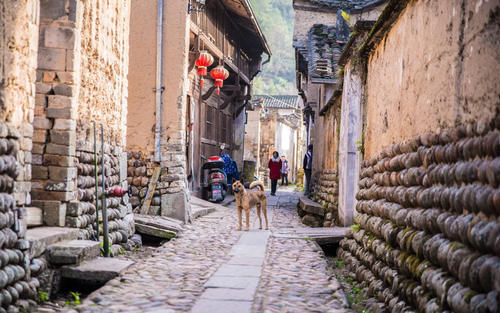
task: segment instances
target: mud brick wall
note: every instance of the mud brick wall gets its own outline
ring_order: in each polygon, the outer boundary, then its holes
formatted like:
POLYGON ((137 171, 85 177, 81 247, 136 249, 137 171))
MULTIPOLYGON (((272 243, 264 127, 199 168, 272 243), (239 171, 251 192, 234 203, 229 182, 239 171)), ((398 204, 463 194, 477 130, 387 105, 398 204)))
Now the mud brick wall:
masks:
POLYGON ((367 160, 363 161, 357 197, 359 201, 356 207, 358 224, 347 238, 341 241, 338 254, 355 274, 358 281, 368 283, 370 295, 379 301, 371 311, 408 312, 439 312, 443 311, 464 312, 498 312, 500 295, 500 119, 497 115, 496 120, 467 123, 435 133, 416 136, 407 141, 394 144, 367 160))
POLYGON ((332 227, 337 225, 338 217, 338 184, 337 171, 334 169, 324 169, 319 178, 318 183, 315 187, 315 194, 314 196, 316 201, 327 210, 323 224, 324 227, 332 227))
MULTIPOLYGON (((77 153, 78 164, 77 165, 78 174, 77 179, 77 187, 78 201, 70 202, 66 213, 66 227, 81 228, 81 239, 88 239, 95 238, 96 234, 95 223, 96 214, 95 199, 96 199, 94 155, 93 148, 89 143, 84 144, 80 144, 77 153)), ((128 195, 122 198, 118 197, 106 197, 106 210, 108 219, 109 241, 113 244, 127 243, 129 237, 133 235, 135 231, 133 220, 132 208, 129 204, 128 195)), ((105 145, 104 156, 104 163, 105 184, 106 190, 118 186, 127 189, 126 173, 124 171, 126 164, 124 158, 125 154, 117 147, 105 145)), ((102 154, 98 152, 98 165, 97 169, 98 177, 98 181, 97 196, 99 199, 98 207, 99 211, 99 236, 103 236, 102 213, 102 203, 101 199, 102 191, 102 154)))
POLYGON ((31 281, 29 265, 29 243, 23 239, 26 231, 26 226, 21 219, 26 213, 24 210, 16 205, 15 193, 18 186, 16 179, 21 175, 22 170, 18 157, 23 154, 20 150, 20 142, 23 138, 20 131, 13 127, 0 122, 0 262, 1 266, 0 273, 0 293, 2 298, 0 312, 17 310, 13 307, 19 299, 35 298, 36 292, 36 281, 31 281))

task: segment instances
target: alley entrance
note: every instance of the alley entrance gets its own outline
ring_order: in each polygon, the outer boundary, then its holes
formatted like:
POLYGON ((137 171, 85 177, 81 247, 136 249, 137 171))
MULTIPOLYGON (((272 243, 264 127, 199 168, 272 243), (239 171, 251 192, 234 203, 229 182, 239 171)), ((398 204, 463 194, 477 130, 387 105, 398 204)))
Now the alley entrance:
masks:
POLYGON ((107 285, 88 296, 81 306, 75 308, 81 312, 176 312, 180 311, 203 312, 342 312, 347 305, 346 299, 332 271, 327 270, 327 261, 321 248, 313 240, 276 237, 273 235, 284 229, 303 227, 295 210, 300 195, 292 188, 279 190, 276 197, 268 197, 270 225, 270 231, 258 230, 258 220, 254 210, 251 214, 251 226, 249 232, 234 231, 237 225, 237 216, 234 203, 227 206, 214 205, 215 212, 199 218, 190 225, 185 225, 186 231, 154 251, 153 256, 138 262, 121 276, 110 281, 107 285))

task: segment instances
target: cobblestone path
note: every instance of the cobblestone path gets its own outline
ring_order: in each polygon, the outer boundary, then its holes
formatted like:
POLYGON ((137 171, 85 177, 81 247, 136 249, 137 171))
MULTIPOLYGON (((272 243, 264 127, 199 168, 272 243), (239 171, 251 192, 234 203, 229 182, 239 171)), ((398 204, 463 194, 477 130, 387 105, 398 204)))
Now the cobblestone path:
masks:
POLYGON ((278 192, 278 196, 269 198, 271 231, 257 230, 255 210, 251 215, 253 227, 250 232, 235 232, 237 217, 234 206, 227 208, 219 206, 216 212, 195 220, 179 237, 165 244, 154 252, 153 256, 139 262, 129 269, 124 275, 109 282, 103 287, 88 296, 86 300, 75 309, 80 312, 151 312, 155 313, 190 312, 211 312, 215 313, 230 312, 337 312, 342 309, 344 297, 335 279, 331 278, 332 272, 326 270, 326 261, 322 252, 313 241, 294 239, 272 238, 273 228, 303 226, 298 219, 295 208, 299 196, 291 192, 278 192), (221 302, 212 302, 216 307, 208 307, 205 300, 210 299, 217 290, 211 283, 233 267, 233 275, 226 283, 223 277, 222 284, 234 282, 234 265, 242 276, 248 276, 250 284, 248 289, 239 293, 235 290, 233 301, 221 302), (246 244, 260 244, 267 241, 267 249, 256 246, 252 249, 247 249, 246 244), (259 264, 259 250, 264 264, 259 264), (241 271, 242 264, 246 266, 245 271, 241 271), (238 301, 243 301, 243 306, 238 306, 238 301))

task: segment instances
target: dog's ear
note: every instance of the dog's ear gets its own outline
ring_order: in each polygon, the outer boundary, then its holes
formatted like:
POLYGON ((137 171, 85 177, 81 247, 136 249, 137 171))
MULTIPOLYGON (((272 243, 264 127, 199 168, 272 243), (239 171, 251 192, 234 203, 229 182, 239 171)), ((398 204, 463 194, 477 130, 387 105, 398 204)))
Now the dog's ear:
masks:
POLYGON ((236 182, 237 180, 234 178, 232 178, 232 183, 236 182))
POLYGON ((240 181, 243 186, 244 184, 244 179, 242 178, 241 177, 240 181))

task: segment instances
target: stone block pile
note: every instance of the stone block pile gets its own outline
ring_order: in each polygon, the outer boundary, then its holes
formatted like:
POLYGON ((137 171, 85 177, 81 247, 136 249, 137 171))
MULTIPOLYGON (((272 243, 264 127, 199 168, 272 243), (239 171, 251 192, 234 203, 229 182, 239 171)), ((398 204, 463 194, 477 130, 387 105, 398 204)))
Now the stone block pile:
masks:
POLYGON ((0 262, 1 266, 0 273, 0 312, 17 311, 14 305, 19 305, 18 300, 23 299, 32 299, 36 296, 37 280, 31 280, 29 264, 29 244, 24 238, 26 230, 26 225, 21 218, 26 214, 25 210, 21 207, 17 207, 15 194, 18 187, 16 180, 22 173, 21 167, 18 159, 21 149, 20 142, 23 138, 20 131, 13 127, 0 123, 0 262))
POLYGON ((358 281, 368 283, 368 294, 379 301, 369 311, 378 312, 499 312, 500 295, 500 120, 480 121, 465 124, 439 132, 417 136, 405 142, 394 144, 373 157, 363 161, 357 197, 358 224, 347 238, 341 241, 338 254, 355 274, 358 281))
MULTIPOLYGON (((95 171, 93 147, 88 144, 80 144, 77 152, 78 162, 77 166, 78 172, 77 184, 78 186, 78 201, 69 202, 66 217, 66 226, 81 229, 80 235, 80 239, 89 239, 96 238, 97 233, 95 227, 96 210, 95 203, 96 196, 95 179, 95 171)), ((129 237, 134 234, 134 226, 132 210, 127 196, 122 198, 118 197, 106 197, 106 209, 108 220, 109 242, 113 244, 127 243, 129 237)), ((125 159, 121 160, 122 153, 120 148, 105 145, 104 162, 105 186, 107 190, 117 186, 127 189, 126 175, 123 168, 126 164, 125 159)), ((98 205, 99 211, 99 235, 103 236, 102 217, 102 154, 98 154, 98 164, 97 168, 98 178, 98 187, 97 196, 99 199, 98 205)))
MULTIPOLYGON (((131 195, 130 202, 133 209, 137 212, 140 208, 147 194, 149 182, 153 174, 152 163, 147 159, 143 158, 142 153, 140 152, 127 153, 128 162, 127 177, 128 183, 131 187, 131 195)), ((155 188, 155 190, 150 208, 155 214, 153 215, 159 215, 161 198, 159 189, 155 188)))
POLYGON ((337 225, 338 217, 338 186, 337 171, 334 169, 325 169, 320 173, 316 173, 312 180, 311 187, 310 200, 301 198, 298 209, 298 213, 302 220, 302 223, 314 227, 333 227, 337 225))
POLYGON ((186 222, 185 214, 189 214, 187 193, 185 193, 186 185, 184 164, 185 160, 183 155, 175 154, 167 154, 162 157, 163 161, 159 164, 147 158, 140 152, 129 152, 127 155, 128 161, 127 180, 131 187, 131 195, 130 202, 135 213, 139 213, 141 209, 148 192, 149 185, 153 176, 155 168, 159 167, 159 176, 156 182, 155 187, 147 215, 158 215, 172 217, 186 222))

